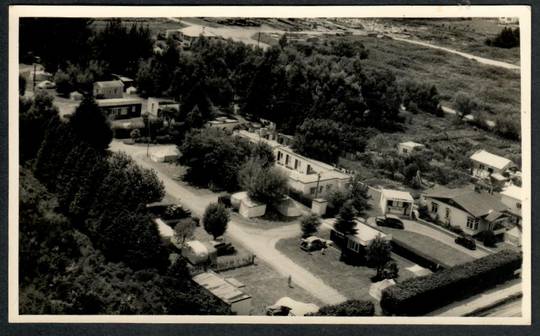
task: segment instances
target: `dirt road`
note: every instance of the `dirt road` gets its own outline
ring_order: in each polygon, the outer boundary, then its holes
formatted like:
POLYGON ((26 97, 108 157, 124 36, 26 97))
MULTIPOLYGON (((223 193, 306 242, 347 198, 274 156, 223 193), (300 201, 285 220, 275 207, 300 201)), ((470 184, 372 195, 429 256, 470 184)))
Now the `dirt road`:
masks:
MULTIPOLYGON (((300 229, 297 223, 273 229, 261 229, 244 225, 232 216, 227 229, 227 233, 233 241, 239 243, 256 255, 260 259, 266 262, 279 273, 284 276, 291 276, 293 284, 301 287, 324 303, 329 304, 335 304, 344 302, 347 298, 305 269, 295 263, 276 249, 275 245, 279 240, 299 236, 300 229)), ((180 200, 183 205, 188 208, 197 216, 202 216, 206 207, 209 203, 217 201, 217 194, 206 190, 200 191, 179 183, 165 173, 156 169, 155 165, 146 157, 146 146, 127 145, 115 140, 110 144, 110 150, 118 152, 124 152, 132 157, 142 167, 155 170, 158 177, 163 183, 168 194, 180 200)), ((150 153, 158 148, 164 146, 151 146, 150 153)))
POLYGON ((394 40, 401 41, 413 44, 431 48, 441 50, 464 57, 478 62, 479 63, 499 67, 511 70, 519 70, 520 66, 513 64, 505 62, 495 60, 481 57, 470 54, 452 49, 439 46, 416 40, 407 39, 391 35, 394 40))

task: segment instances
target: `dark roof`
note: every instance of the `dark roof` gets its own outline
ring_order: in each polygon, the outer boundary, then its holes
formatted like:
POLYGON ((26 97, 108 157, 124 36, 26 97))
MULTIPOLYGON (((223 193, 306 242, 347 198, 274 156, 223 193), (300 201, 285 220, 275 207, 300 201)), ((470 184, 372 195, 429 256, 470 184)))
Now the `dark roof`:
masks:
POLYGON ((483 192, 479 192, 469 189, 457 189, 437 188, 425 194, 426 197, 435 198, 442 200, 450 200, 464 210, 476 217, 482 217, 494 212, 500 212, 506 210, 507 208, 498 198, 490 194, 483 192))

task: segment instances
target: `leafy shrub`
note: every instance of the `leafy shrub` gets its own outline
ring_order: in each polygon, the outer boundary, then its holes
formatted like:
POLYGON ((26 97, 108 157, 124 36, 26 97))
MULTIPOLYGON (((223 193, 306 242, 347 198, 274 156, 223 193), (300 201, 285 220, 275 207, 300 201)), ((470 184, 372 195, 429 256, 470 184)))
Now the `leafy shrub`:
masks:
POLYGON ((375 312, 374 304, 370 301, 358 300, 348 300, 340 304, 334 305, 329 305, 321 307, 317 313, 310 314, 309 316, 373 316, 375 312))
POLYGON ((162 215, 162 218, 166 220, 173 219, 181 219, 186 218, 191 216, 191 212, 188 210, 179 205, 169 205, 165 210, 162 215))
POLYGON ((230 208, 231 206, 231 196, 230 194, 226 194, 218 197, 218 203, 222 204, 227 207, 230 208))
POLYGON ((381 307, 386 315, 419 316, 450 303, 473 295, 495 285, 511 279, 514 275, 514 271, 521 267, 522 257, 520 253, 510 250, 504 250, 497 253, 426 276, 406 280, 396 285, 387 288, 382 292, 381 307))

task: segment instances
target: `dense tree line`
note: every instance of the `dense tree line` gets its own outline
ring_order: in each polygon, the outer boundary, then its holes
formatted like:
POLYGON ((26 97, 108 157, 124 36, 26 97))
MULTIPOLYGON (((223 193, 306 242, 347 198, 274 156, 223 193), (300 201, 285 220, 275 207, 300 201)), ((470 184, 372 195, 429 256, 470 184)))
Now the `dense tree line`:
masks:
POLYGON ((491 39, 489 38, 485 40, 485 45, 492 46, 500 48, 508 48, 506 49, 512 48, 519 47, 520 43, 520 35, 519 26, 513 29, 509 27, 504 27, 495 37, 491 39))
POLYGON ((139 60, 149 58, 153 51, 153 43, 148 27, 135 24, 128 26, 124 25, 120 19, 109 19, 102 30, 95 29, 93 19, 73 18, 21 18, 20 26, 19 56, 22 62, 30 63, 34 61, 33 56, 39 56, 42 63, 48 71, 55 72, 59 69, 66 71, 70 66, 86 68, 92 62, 99 64, 103 67, 105 73, 118 73, 130 76, 134 76, 137 72, 139 60))
POLYGON ((160 273, 151 268, 134 270, 122 262, 110 262, 85 234, 76 229, 75 223, 58 211, 58 200, 35 178, 30 170, 21 167, 20 174, 20 230, 19 239, 20 253, 19 257, 20 307, 21 314, 209 314, 230 314, 229 308, 213 296, 193 283, 186 274, 185 267, 181 260, 172 265, 167 271, 160 273))
MULTIPOLYGON (((165 190, 153 171, 140 168, 125 154, 110 153, 107 149, 111 140, 111 131, 106 120, 91 98, 85 98, 68 123, 61 121, 47 98, 37 96, 34 102, 21 101, 29 107, 26 112, 36 109, 32 114, 46 128, 38 151, 29 150, 27 142, 21 143, 21 152, 27 156, 26 166, 33 169, 21 168, 20 211, 21 309, 22 313, 79 314, 227 314, 231 312, 226 306, 190 280, 183 258, 171 264, 168 251, 146 209, 146 204, 161 200, 165 190)), ((26 123, 20 125, 31 131, 35 125, 26 123)))

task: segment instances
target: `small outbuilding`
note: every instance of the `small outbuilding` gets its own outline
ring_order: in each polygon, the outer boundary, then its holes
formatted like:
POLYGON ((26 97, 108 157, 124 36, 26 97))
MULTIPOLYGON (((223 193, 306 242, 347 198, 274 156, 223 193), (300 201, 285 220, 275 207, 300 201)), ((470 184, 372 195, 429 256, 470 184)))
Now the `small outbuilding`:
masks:
POLYGON ((70 96, 70 100, 77 101, 81 101, 83 97, 83 96, 80 92, 76 91, 72 91, 74 92, 71 92, 69 96, 70 96))
POLYGON ((229 306, 232 312, 238 315, 250 315, 252 308, 251 302, 252 300, 251 296, 245 293, 212 271, 199 274, 193 277, 193 281, 210 292, 212 294, 229 306))
POLYGON ((414 200, 412 196, 409 192, 397 190, 386 189, 382 189, 381 192, 380 201, 379 205, 383 215, 390 214, 394 214, 400 216, 411 217, 413 208, 414 200))
POLYGON ((176 146, 162 146, 164 147, 155 148, 157 149, 153 150, 150 156, 152 161, 157 162, 175 162, 180 154, 180 153, 176 146))
POLYGON ((420 151, 426 147, 422 144, 411 141, 406 141, 408 142, 399 143, 398 146, 398 153, 402 155, 409 155, 416 151, 420 151))
POLYGON ((264 215, 266 211, 266 204, 263 204, 255 201, 248 197, 246 197, 241 201, 239 210, 239 214, 244 217, 247 218, 251 218, 260 217, 264 215))

